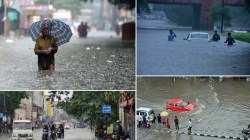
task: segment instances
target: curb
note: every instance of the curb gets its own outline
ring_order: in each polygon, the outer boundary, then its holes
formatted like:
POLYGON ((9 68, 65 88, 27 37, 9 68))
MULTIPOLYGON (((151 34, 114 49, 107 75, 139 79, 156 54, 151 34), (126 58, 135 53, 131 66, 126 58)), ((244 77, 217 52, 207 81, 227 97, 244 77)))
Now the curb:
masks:
POLYGON ((236 137, 230 136, 216 135, 207 134, 197 133, 193 133, 189 134, 186 132, 177 132, 180 134, 194 135, 208 137, 222 138, 229 139, 235 139, 246 140, 250 140, 247 138, 236 137))
POLYGON ((185 27, 171 27, 173 28, 169 27, 147 27, 137 26, 137 29, 146 29, 159 30, 167 30, 171 29, 176 30, 176 29, 181 30, 190 30, 193 28, 185 27))
MULTIPOLYGON (((176 133, 180 134, 193 135, 199 136, 210 137, 218 138, 231 139, 246 140, 250 140, 249 138, 237 137, 226 135, 222 135, 214 134, 216 135, 210 134, 204 134, 207 132, 212 132, 210 131, 205 131, 205 133, 201 133, 195 132, 190 134, 187 132, 181 131, 177 131, 176 133)), ((163 129, 159 130, 154 128, 153 131, 158 132, 170 133, 174 132, 175 134, 175 132, 170 130, 168 129, 163 129)), ((198 130, 194 130, 192 131, 196 131, 198 130)))

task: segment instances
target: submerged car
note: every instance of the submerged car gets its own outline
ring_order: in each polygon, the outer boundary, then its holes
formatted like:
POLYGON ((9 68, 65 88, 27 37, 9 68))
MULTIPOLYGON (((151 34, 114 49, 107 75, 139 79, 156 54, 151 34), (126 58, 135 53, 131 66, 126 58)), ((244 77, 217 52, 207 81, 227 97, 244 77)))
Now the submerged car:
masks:
POLYGON ((184 40, 193 41, 206 41, 211 42, 210 37, 209 39, 209 34, 204 32, 192 32, 188 34, 187 38, 182 39, 184 40))
POLYGON ((167 104, 166 106, 166 110, 171 109, 169 110, 182 112, 186 111, 189 111, 195 108, 195 104, 190 102, 185 102, 184 100, 180 99, 170 99, 167 104))

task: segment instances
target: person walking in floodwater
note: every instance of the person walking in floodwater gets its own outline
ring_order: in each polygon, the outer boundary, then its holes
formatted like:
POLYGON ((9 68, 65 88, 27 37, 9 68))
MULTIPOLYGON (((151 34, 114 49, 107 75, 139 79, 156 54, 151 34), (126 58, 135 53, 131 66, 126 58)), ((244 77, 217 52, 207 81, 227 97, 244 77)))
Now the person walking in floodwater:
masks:
POLYGON ((78 27, 78 29, 77 27, 79 37, 84 37, 85 35, 85 26, 83 22, 83 20, 78 27))
POLYGON ((219 41, 220 39, 220 37, 217 33, 217 29, 216 31, 215 29, 214 34, 211 40, 214 41, 219 41))
POLYGON ((170 32, 170 35, 168 37, 168 41, 174 41, 174 37, 177 37, 175 33, 174 33, 172 29, 168 31, 170 32))
POLYGON ((175 124, 175 127, 178 132, 179 129, 179 121, 176 115, 174 120, 175 124))
POLYGON ((54 71, 55 69, 55 63, 54 54, 57 52, 58 48, 56 44, 56 40, 54 37, 50 36, 49 32, 50 30, 50 26, 47 24, 45 23, 41 25, 41 28, 42 36, 37 39, 36 42, 34 50, 35 54, 38 55, 38 70, 49 70, 54 71))
POLYGON ((158 124, 161 124, 161 118, 160 113, 157 117, 158 120, 158 124))
POLYGON ((170 129, 170 125, 169 118, 167 118, 167 122, 166 126, 169 130, 170 129))
POLYGON ((192 123, 191 119, 189 119, 188 124, 188 133, 191 134, 192 133, 191 128, 192 130, 192 123))
POLYGON ((228 33, 228 36, 225 42, 223 43, 229 43, 226 45, 233 45, 234 42, 235 44, 235 40, 231 37, 231 33, 228 33))

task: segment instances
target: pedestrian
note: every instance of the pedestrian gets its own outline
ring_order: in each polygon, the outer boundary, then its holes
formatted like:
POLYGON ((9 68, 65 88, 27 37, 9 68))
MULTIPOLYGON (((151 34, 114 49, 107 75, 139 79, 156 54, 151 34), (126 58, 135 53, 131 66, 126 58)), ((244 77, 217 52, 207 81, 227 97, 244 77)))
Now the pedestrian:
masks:
POLYGON ((155 124, 156 118, 156 116, 154 112, 153 114, 153 124, 155 124))
POLYGON ((231 33, 229 31, 228 36, 225 42, 223 43, 229 43, 226 45, 233 45, 234 42, 235 44, 235 40, 231 37, 231 33))
POLYGON ((74 128, 75 130, 76 123, 74 123, 74 128))
POLYGON ((170 129, 170 125, 169 118, 167 118, 167 122, 166 126, 169 130, 170 129))
POLYGON ((174 33, 172 29, 169 30, 170 34, 168 37, 168 41, 174 41, 174 37, 177 37, 175 33, 174 33))
POLYGON ((85 25, 83 21, 81 21, 81 22, 77 29, 79 37, 81 38, 85 36, 85 32, 86 28, 85 30, 85 25))
POLYGON ((250 123, 248 126, 248 129, 250 129, 250 123))
POLYGON ((147 126, 146 114, 145 116, 144 114, 142 123, 145 129, 147 126))
POLYGON ((189 119, 188 124, 188 133, 191 134, 192 132, 191 131, 192 127, 192 123, 191 119, 189 119))
POLYGON ((157 118, 158 120, 158 124, 161 124, 161 118, 160 113, 157 118))
POLYGON ((60 124, 60 129, 62 138, 64 138, 64 125, 62 124, 60 124))
POLYGON ((154 114, 152 112, 149 117, 150 123, 153 124, 154 122, 154 114))
POLYGON ((214 34, 211 40, 214 41, 219 41, 220 39, 220 37, 217 33, 217 29, 216 31, 215 29, 214 34))
POLYGON ((42 36, 37 39, 36 42, 34 50, 35 54, 38 55, 38 70, 49 70, 54 71, 55 69, 55 62, 54 55, 57 51, 58 47, 57 47, 55 38, 51 36, 50 37, 49 30, 50 32, 50 27, 48 24, 44 23, 43 23, 41 27, 42 36))
POLYGON ((166 124, 166 119, 163 115, 162 118, 161 118, 163 126, 167 125, 166 124))
POLYGON ((121 138, 123 134, 122 129, 122 127, 119 120, 117 120, 117 125, 116 136, 117 140, 121 140, 119 139, 121 138))
POLYGON ((175 124, 175 127, 178 132, 179 129, 179 121, 176 115, 174 120, 175 124))

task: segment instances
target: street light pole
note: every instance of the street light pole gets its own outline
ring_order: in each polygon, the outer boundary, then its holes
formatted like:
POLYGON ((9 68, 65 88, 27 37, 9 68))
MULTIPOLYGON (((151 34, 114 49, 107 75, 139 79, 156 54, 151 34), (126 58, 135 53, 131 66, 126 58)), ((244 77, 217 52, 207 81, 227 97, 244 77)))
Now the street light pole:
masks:
POLYGON ((223 33, 223 29, 224 21, 224 0, 222 0, 222 4, 221 17, 221 33, 223 33))
POLYGON ((7 24, 7 21, 6 23, 7 19, 7 1, 5 0, 4 3, 4 20, 3 18, 4 24, 4 36, 8 35, 7 34, 7 26, 6 28, 7 24))
POLYGON ((5 114, 4 115, 6 116, 6 109, 5 96, 5 91, 4 93, 4 112, 5 114))

